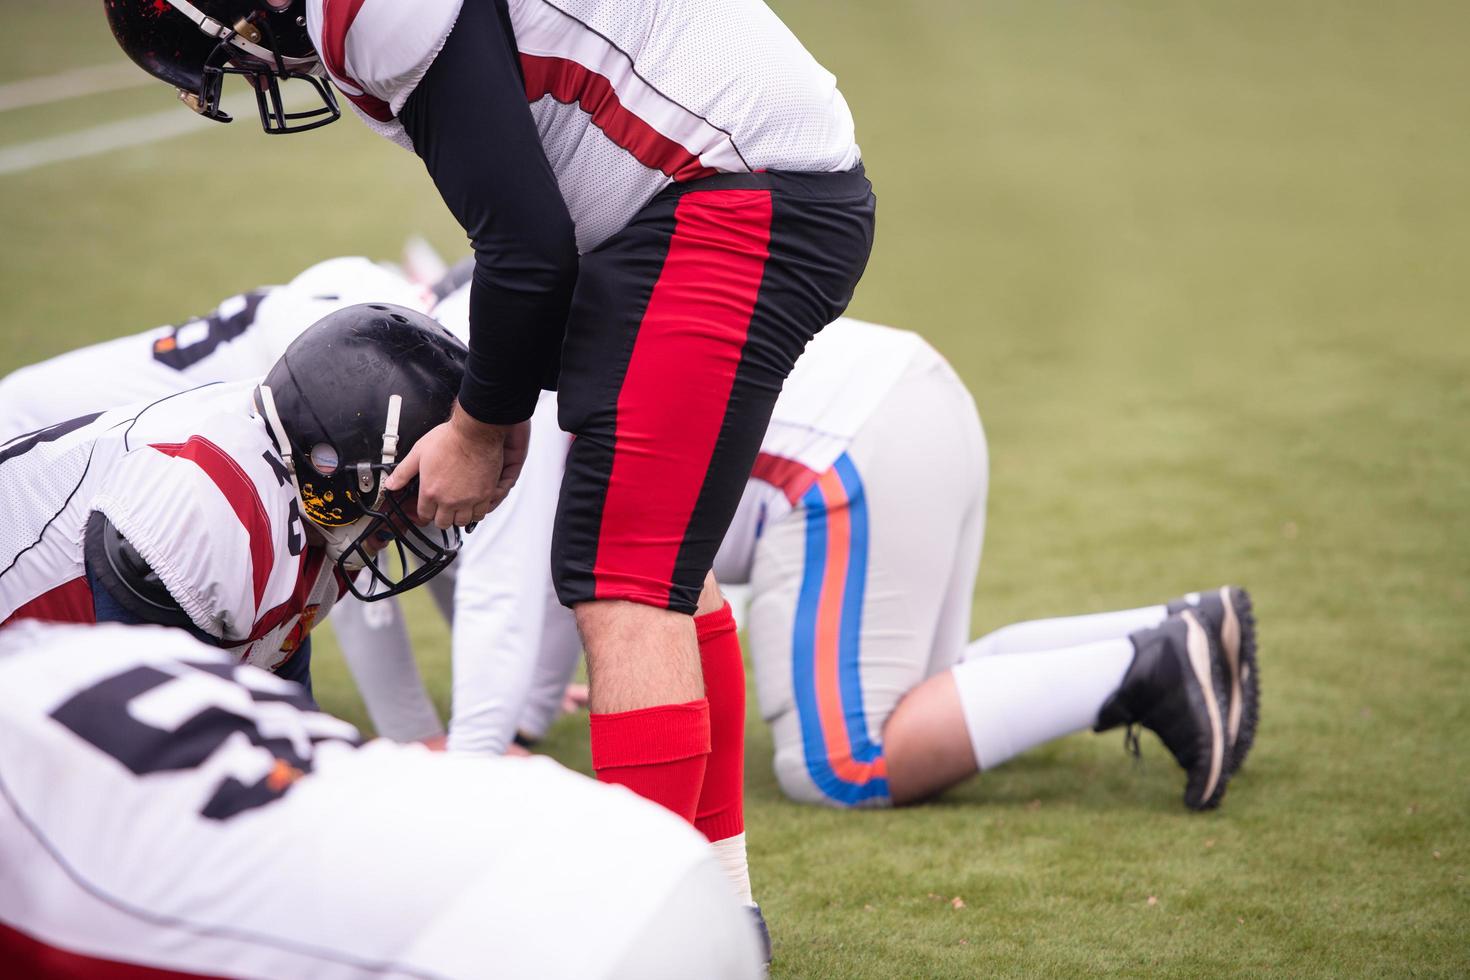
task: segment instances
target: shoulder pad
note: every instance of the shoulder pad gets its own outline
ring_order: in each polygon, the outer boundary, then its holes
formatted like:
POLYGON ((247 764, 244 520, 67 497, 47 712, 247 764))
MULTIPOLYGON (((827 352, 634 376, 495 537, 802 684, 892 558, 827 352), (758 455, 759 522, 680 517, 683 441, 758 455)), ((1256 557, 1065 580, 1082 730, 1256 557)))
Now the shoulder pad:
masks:
POLYGON ((193 629, 193 623, 145 559, 102 512, 93 512, 87 524, 84 551, 87 568, 118 604, 148 623, 193 629))

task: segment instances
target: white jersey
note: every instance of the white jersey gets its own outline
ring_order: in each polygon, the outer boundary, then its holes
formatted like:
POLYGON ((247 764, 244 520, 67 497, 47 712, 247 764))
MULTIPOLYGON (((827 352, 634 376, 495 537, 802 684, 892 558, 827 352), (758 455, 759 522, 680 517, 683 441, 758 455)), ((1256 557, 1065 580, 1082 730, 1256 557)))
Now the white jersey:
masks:
MULTIPOLYGON (((458 560, 453 629, 454 705, 449 746, 462 751, 503 752, 512 737, 539 658, 552 676, 574 661, 581 649, 570 613, 560 606, 551 590, 548 554, 557 494, 571 437, 555 429, 555 398, 545 393, 533 418, 531 450, 516 486, 505 502, 467 537, 458 560)), ((819 332, 798 361, 777 402, 753 472, 715 561, 715 574, 723 585, 746 582, 761 529, 785 516, 826 470, 842 455, 896 382, 918 362, 943 360, 918 334, 842 317, 819 332)), ((467 333, 467 288, 448 296, 433 312, 452 333, 467 333)))
POLYGON ((81 348, 15 371, 0 380, 0 441, 78 416, 131 403, 147 401, 213 381, 229 381, 265 375, 291 341, 316 320, 344 306, 366 302, 386 302, 421 310, 428 308, 425 294, 398 272, 357 256, 331 259, 307 269, 285 286, 268 286, 228 298, 206 316, 81 348))
MULTIPOLYGON (((575 226, 579 250, 589 251, 623 226, 667 184, 717 174, 772 170, 824 172, 852 170, 859 158, 851 115, 834 79, 761 0, 507 0, 529 106, 545 152, 575 226)), ((462 0, 307 0, 307 26, 329 76, 371 127, 406 147, 412 147, 397 116, 433 62, 458 18, 462 0)))
POLYGON ((251 395, 257 380, 209 385, 151 402, 74 420, 0 445, 0 508, 7 516, 0 528, 0 623, 13 618, 91 622, 92 602, 83 555, 85 525, 93 512, 103 513, 141 555, 196 626, 231 649, 238 660, 273 670, 286 663, 316 621, 324 617, 342 591, 342 583, 320 547, 308 545, 298 499, 262 419, 253 413, 251 395))
POLYGON ((299 686, 229 660, 175 629, 21 624, 0 630, 0 902, 0 954, 8 975, 192 975, 321 980, 376 978, 758 976, 754 934, 704 839, 675 816, 619 787, 598 784, 546 760, 491 760, 449 756, 380 741, 362 745, 353 727, 315 710, 299 686))

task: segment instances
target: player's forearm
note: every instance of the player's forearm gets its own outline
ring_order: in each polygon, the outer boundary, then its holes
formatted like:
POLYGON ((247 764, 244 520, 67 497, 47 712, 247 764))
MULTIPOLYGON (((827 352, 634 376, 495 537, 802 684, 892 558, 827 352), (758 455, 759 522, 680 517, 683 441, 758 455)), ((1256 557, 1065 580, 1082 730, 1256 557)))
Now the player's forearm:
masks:
POLYGON ((575 255, 569 268, 558 268, 548 261, 523 261, 518 271, 505 272, 503 265, 499 272, 485 272, 484 261, 477 251, 477 267, 470 300, 470 352, 459 397, 460 404, 470 416, 484 423, 509 424, 531 417, 540 389, 554 387, 560 347, 575 274, 575 255), (507 289, 500 283, 512 276, 524 285, 519 289, 507 289))

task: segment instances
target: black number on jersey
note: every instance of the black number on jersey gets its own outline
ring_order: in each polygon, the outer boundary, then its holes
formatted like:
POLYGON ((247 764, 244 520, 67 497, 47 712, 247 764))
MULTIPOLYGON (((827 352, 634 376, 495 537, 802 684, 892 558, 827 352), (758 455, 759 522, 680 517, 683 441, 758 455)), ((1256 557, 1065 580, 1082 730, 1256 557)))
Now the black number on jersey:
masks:
POLYGON ((39 445, 54 441, 96 420, 102 413, 96 412, 51 425, 47 427, 17 436, 0 446, 0 464, 22 455, 39 445))
MULTIPOLYGON (((288 533, 288 551, 293 556, 297 556, 304 550, 305 544, 304 522, 297 497, 293 496, 289 506, 288 533)), ((271 451, 266 451, 262 455, 276 477, 280 486, 285 486, 289 477, 289 471, 278 455, 271 451)))
MULTIPOLYGON (((301 739, 264 735, 255 719, 219 704, 207 704, 172 729, 156 727, 136 718, 133 705, 140 698, 171 682, 186 680, 188 676, 148 666, 135 666, 77 693, 52 712, 51 717, 140 777, 201 767, 228 739, 238 734, 274 759, 270 772, 250 784, 226 775, 200 811, 205 818, 223 820, 281 798, 299 777, 313 768, 311 747, 324 740, 342 740, 338 734, 308 733, 301 739)), ((304 692, 279 693, 259 691, 234 683, 234 665, 220 663, 177 661, 182 666, 221 678, 247 694, 254 703, 280 702, 308 713, 320 711, 304 692)), ((313 715, 297 716, 308 723, 313 715)))
POLYGON ((198 363, 215 351, 221 344, 237 338, 253 325, 260 303, 268 294, 268 290, 256 290, 226 302, 206 318, 196 319, 175 327, 153 343, 153 355, 155 360, 175 370, 184 370, 198 363))

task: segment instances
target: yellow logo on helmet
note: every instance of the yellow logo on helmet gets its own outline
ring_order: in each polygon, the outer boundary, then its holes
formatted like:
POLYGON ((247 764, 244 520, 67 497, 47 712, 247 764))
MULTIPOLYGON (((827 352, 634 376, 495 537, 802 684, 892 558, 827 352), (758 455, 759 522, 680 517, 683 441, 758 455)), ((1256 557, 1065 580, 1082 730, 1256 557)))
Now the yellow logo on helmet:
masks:
POLYGON ((321 526, 330 527, 344 526, 353 522, 345 516, 342 507, 333 505, 335 494, 330 488, 319 494, 311 483, 303 482, 301 486, 301 496, 304 509, 308 518, 321 526))

